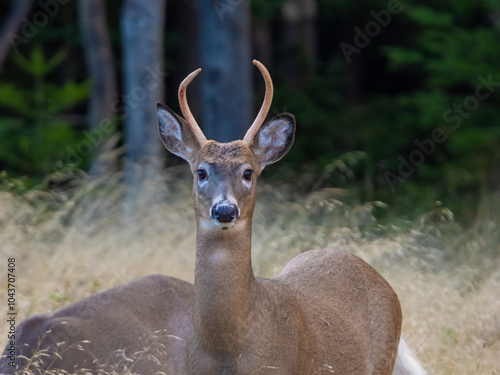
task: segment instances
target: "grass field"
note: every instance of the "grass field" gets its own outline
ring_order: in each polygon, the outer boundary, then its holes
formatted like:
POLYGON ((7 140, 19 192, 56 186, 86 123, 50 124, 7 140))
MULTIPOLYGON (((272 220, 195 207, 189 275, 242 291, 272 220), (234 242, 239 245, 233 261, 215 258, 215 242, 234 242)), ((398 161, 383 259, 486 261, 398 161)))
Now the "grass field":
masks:
MULTIPOLYGON (((452 220, 452 214, 441 206, 414 221, 405 221, 383 226, 375 220, 372 211, 380 203, 348 204, 341 190, 325 189, 304 196, 296 194, 292 185, 272 187, 260 181, 258 201, 254 217, 253 248, 253 262, 256 275, 272 277, 294 256, 308 249, 327 247, 339 247, 355 253, 376 268, 391 284, 399 295, 404 314, 403 335, 429 374, 455 375, 459 374, 483 375, 500 374, 500 244, 499 239, 500 197, 491 196, 480 207, 476 225, 465 230, 452 220)), ((88 296, 143 275, 161 273, 192 281, 194 272, 195 226, 190 196, 190 179, 184 169, 170 169, 169 175, 147 183, 141 193, 133 217, 122 216, 121 187, 111 178, 74 188, 69 192, 45 192, 29 191, 20 196, 0 191, 0 274, 6 295, 7 258, 16 258, 16 294, 19 319, 38 313, 50 312, 88 296)), ((0 346, 6 344, 8 327, 6 320, 7 304, 4 294, 0 308, 0 346)))

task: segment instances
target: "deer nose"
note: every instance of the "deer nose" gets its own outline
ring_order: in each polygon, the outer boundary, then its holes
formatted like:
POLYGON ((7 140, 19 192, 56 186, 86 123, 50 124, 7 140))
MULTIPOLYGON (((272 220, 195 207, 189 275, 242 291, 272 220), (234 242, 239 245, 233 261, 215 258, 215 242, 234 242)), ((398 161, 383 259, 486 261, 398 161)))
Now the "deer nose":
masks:
POLYGON ((215 219, 221 223, 228 223, 233 221, 238 215, 238 207, 234 204, 228 201, 221 201, 212 207, 211 214, 212 218, 215 219))

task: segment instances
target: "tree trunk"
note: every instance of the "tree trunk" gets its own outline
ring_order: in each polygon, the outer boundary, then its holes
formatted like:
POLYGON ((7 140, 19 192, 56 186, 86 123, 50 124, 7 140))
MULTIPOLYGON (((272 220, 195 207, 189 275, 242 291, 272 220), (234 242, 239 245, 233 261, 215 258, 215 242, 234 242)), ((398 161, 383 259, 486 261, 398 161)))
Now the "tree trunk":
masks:
POLYGON ((117 98, 117 87, 112 49, 108 33, 104 3, 100 0, 79 0, 79 11, 80 25, 84 43, 87 67, 93 86, 88 108, 87 127, 91 132, 97 133, 95 139, 102 139, 95 156, 103 155, 102 157, 94 161, 90 171, 90 175, 99 176, 110 171, 114 162, 104 155, 114 147, 109 142, 109 137, 113 127, 109 126, 115 115, 114 104, 117 98))
POLYGON ((0 32, 0 68, 2 67, 8 55, 11 48, 14 48, 15 52, 18 52, 18 48, 20 45, 28 43, 29 39, 22 35, 22 33, 18 33, 23 23, 23 18, 28 16, 30 13, 34 4, 34 0, 13 0, 11 3, 11 10, 6 16, 4 25, 0 32))
POLYGON ((252 104, 253 92, 251 82, 252 63, 250 41, 250 30, 249 1, 239 0, 198 0, 201 25, 201 58, 203 71, 200 75, 202 91, 203 130, 207 138, 224 142, 242 138, 251 124, 253 115, 252 104))
MULTIPOLYGON (((272 38, 271 23, 269 20, 262 18, 254 18, 252 21, 252 35, 254 56, 265 65, 267 69, 271 71, 273 68, 273 45, 272 38)), ((266 86, 265 85, 261 78, 258 82, 262 82, 262 87, 266 86)))
POLYGON ((122 28, 124 92, 125 121, 124 125, 126 149, 125 172, 125 183, 127 187, 126 200, 127 212, 134 212, 135 202, 143 182, 154 177, 159 171, 160 141, 158 135, 158 128, 156 116, 156 102, 162 97, 163 89, 163 80, 166 75, 163 71, 163 39, 165 4, 165 0, 126 0, 123 5, 121 24, 122 28))
MULTIPOLYGON (((181 41, 171 52, 169 58, 173 60, 173 72, 168 78, 168 82, 172 84, 175 89, 170 90, 172 96, 165 99, 170 108, 174 108, 178 100, 177 92, 177 88, 184 78, 193 71, 201 66, 200 55, 200 30, 198 16, 198 11, 194 0, 179 0, 169 2, 167 11, 168 17, 168 29, 178 34, 181 41)), ((189 88, 189 94, 188 95, 190 108, 196 120, 201 121, 201 100, 200 85, 197 78, 189 88)))
POLYGON ((316 55, 316 28, 317 0, 292 0, 285 3, 282 8, 283 30, 281 37, 282 45, 286 55, 283 58, 283 62, 285 77, 287 83, 296 87, 303 87, 307 82, 311 73, 311 64, 314 60, 316 55))
MULTIPOLYGON (((254 58, 255 58, 264 64, 269 71, 275 82, 277 77, 275 75, 273 53, 273 47, 271 21, 265 18, 253 17, 252 20, 252 46, 254 58)), ((253 80, 253 86, 257 93, 257 98, 263 98, 265 91, 265 84, 260 73, 254 71, 253 80)), ((271 115, 276 114, 275 111, 271 111, 271 115)))

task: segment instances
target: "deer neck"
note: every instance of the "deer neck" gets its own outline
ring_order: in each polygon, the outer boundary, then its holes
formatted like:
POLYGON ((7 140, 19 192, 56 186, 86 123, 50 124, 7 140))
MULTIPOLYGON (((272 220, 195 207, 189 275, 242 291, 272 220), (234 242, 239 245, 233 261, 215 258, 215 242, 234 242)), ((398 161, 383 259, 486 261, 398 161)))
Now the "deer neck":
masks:
POLYGON ((214 230, 214 228, 204 228, 203 224, 198 221, 196 264, 195 272, 194 293, 193 329, 197 342, 215 351, 235 351, 244 341, 243 337, 247 334, 243 331, 252 315, 255 297, 255 278, 252 270, 251 259, 251 218, 245 221, 239 222, 233 228, 226 230, 214 230))

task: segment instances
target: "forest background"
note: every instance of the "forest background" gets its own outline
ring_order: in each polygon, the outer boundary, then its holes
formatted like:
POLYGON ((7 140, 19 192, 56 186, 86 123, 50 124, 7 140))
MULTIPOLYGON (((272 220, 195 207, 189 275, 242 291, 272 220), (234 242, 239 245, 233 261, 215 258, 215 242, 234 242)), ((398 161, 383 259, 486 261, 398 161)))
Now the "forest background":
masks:
MULTIPOLYGON (((311 248, 339 247, 362 257, 386 278, 398 293, 403 311, 403 335, 430 375, 491 375, 500 373, 500 122, 500 3, 492 0, 354 0, 13 0, 0 3, 0 279, 6 280, 8 259, 16 258, 16 307, 19 321, 35 314, 52 312, 78 300, 145 275, 157 273, 193 281, 196 231, 191 195, 192 176, 186 163, 165 151, 158 137, 155 102, 162 101, 178 113, 177 87, 185 76, 201 66, 202 71, 188 88, 188 97, 192 112, 208 138, 225 141, 241 138, 257 113, 264 95, 264 82, 251 60, 258 59, 268 67, 276 89, 269 117, 285 111, 295 114, 297 121, 296 143, 282 161, 265 169, 259 181, 252 240, 252 265, 258 276, 274 277, 291 258, 311 248)), ((7 318, 0 320, 0 345, 4 345, 8 333, 7 318)), ((7 303, 1 303, 0 314, 6 317, 7 303)))
MULTIPOLYGON (((10 177, 23 177, 26 190, 52 173, 73 168, 89 171, 100 153, 128 145, 117 169, 144 162, 149 156, 171 165, 179 161, 161 148, 155 129, 154 102, 159 99, 178 111, 176 90, 183 77, 200 66, 204 73, 190 86, 189 99, 195 114, 209 138, 225 141, 241 137, 257 110, 263 96, 263 82, 250 60, 257 58, 268 67, 277 87, 271 115, 286 111, 296 114, 298 126, 296 144, 281 165, 265 176, 291 181, 306 174, 312 176, 299 188, 309 191, 330 185, 349 190, 351 198, 363 201, 380 200, 391 205, 397 215, 413 216, 432 209, 439 200, 466 223, 475 218, 480 198, 499 189, 499 128, 498 119, 500 76, 499 5, 492 1, 432 1, 255 0, 248 2, 237 0, 196 2, 188 0, 156 1, 24 1, 0 3, 4 21, 0 59, 0 168, 10 177), (113 138, 106 146, 99 142, 113 138)), ((133 186, 140 177, 129 171, 124 179, 133 186)))

